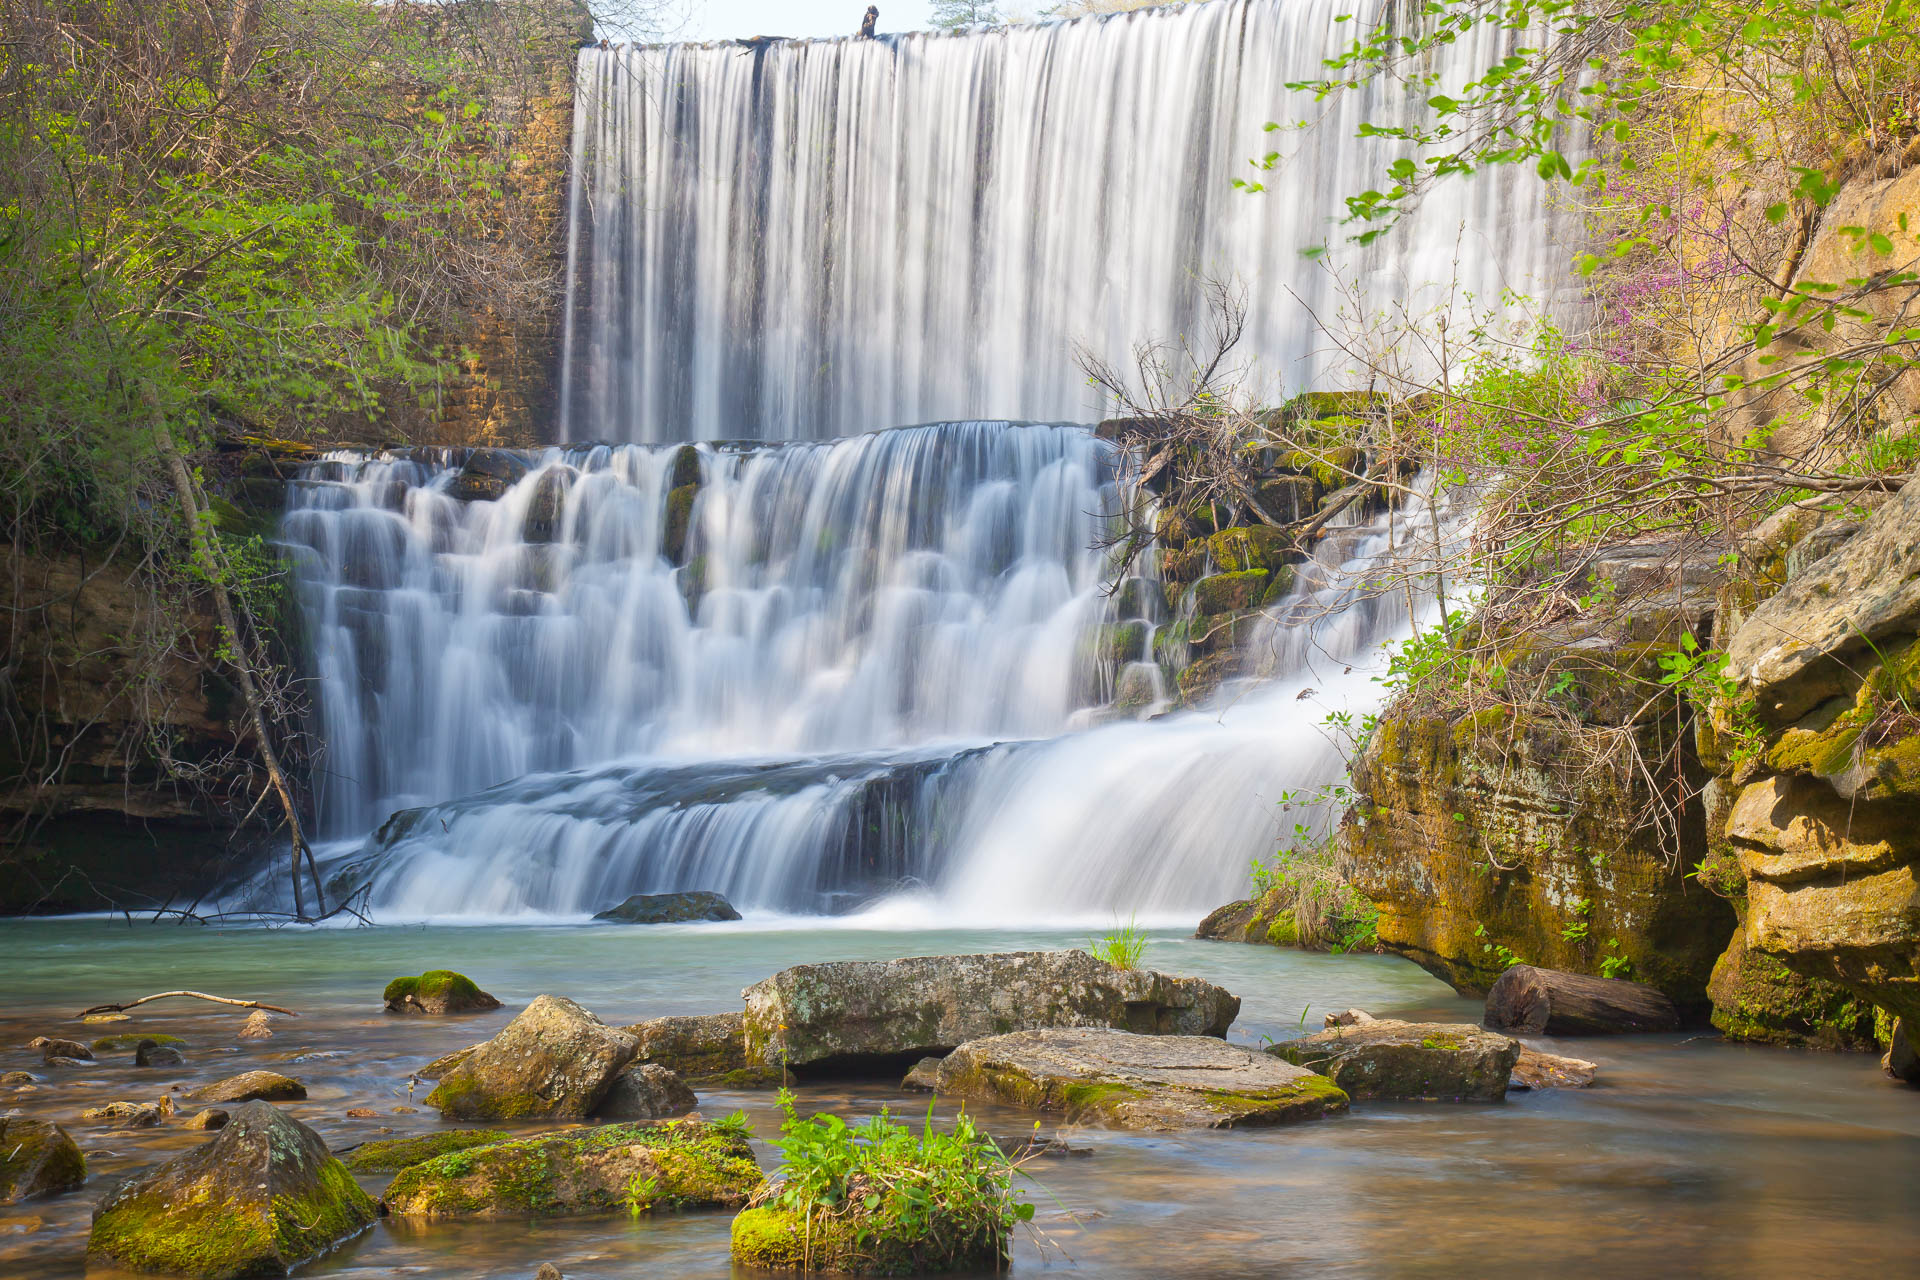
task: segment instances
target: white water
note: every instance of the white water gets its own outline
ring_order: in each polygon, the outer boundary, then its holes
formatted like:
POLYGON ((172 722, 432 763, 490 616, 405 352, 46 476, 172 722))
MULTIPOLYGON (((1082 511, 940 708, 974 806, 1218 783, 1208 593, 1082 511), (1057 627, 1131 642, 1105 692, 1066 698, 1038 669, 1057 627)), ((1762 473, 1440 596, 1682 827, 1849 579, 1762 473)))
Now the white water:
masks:
MULTIPOLYGON (((1362 24, 1335 22, 1343 12, 1385 13, 1386 4, 1331 0, 1215 0, 1074 21, 866 40, 670 46, 580 53, 561 439, 636 440, 827 438, 887 425, 985 415, 1091 422, 1105 410, 1073 363, 1075 343, 1124 365, 1136 344, 1200 331, 1205 276, 1245 283, 1252 303, 1245 346, 1279 390, 1330 386, 1352 377, 1314 320, 1336 326, 1346 305, 1331 270, 1302 261, 1301 249, 1331 241, 1338 272, 1365 289, 1369 315, 1398 300, 1424 315, 1496 307, 1504 287, 1541 297, 1558 264, 1537 180, 1496 172, 1440 185, 1410 224, 1361 252, 1343 244, 1344 198, 1381 185, 1390 153, 1353 137, 1361 121, 1403 119, 1422 99, 1390 83, 1316 105, 1284 84, 1314 77, 1362 24), (1269 150, 1284 156, 1264 195, 1237 192, 1230 183, 1269 150), (1308 131, 1263 129, 1327 111, 1308 131)), ((1480 73, 1506 51, 1486 27, 1432 56, 1448 83, 1480 73)))
POLYGON ((702 481, 678 564, 661 553, 675 449, 633 446, 547 453, 497 502, 456 502, 444 492, 456 468, 428 460, 341 457, 319 465, 294 490, 285 528, 319 665, 323 814, 331 873, 371 881, 371 904, 384 918, 583 916, 638 892, 715 888, 758 915, 866 909, 896 923, 1182 917, 1224 901, 1298 816, 1276 808, 1283 792, 1336 780, 1341 760, 1319 724, 1325 707, 1368 705, 1379 641, 1405 627, 1404 605, 1357 595, 1366 568, 1391 554, 1385 522, 1332 530, 1255 647, 1275 678, 1233 687, 1209 710, 1094 727, 1118 675, 1093 639, 1122 607, 1160 619, 1152 580, 1110 600, 1100 591, 1104 558, 1091 548, 1111 489, 1108 452, 1084 428, 973 422, 900 429, 835 442, 700 453, 702 481), (543 492, 555 495, 548 542, 530 513, 543 492))

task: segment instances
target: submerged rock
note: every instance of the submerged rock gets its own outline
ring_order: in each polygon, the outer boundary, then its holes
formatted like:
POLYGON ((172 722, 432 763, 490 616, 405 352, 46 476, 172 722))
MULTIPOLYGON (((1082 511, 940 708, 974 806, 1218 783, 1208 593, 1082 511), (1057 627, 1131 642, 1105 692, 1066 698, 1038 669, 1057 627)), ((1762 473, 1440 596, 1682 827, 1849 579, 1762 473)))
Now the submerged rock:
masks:
POLYGON ((183 1122, 186 1129, 210 1131, 222 1129, 230 1122, 230 1112, 220 1108, 207 1108, 198 1112, 183 1122))
MULTIPOLYGON (((163 1108, 157 1104, 123 1101, 115 1101, 99 1106, 82 1110, 80 1119, 93 1122, 109 1122, 120 1128, 143 1128, 156 1126, 163 1117, 163 1108)), ((170 1098, 165 1109, 167 1115, 171 1113, 170 1098)))
POLYGON ((388 1188, 381 1203, 388 1213, 405 1217, 503 1219, 623 1212, 637 1214, 659 1208, 736 1207, 745 1203, 763 1179, 744 1129, 688 1119, 662 1125, 616 1124, 503 1142, 441 1156, 404 1168, 388 1188))
POLYGON ((149 1039, 140 1041, 136 1051, 135 1066, 150 1068, 179 1066, 184 1064, 184 1056, 179 1049, 169 1044, 162 1044, 149 1039))
POLYGON ((341 1161, 355 1173, 395 1173, 412 1165, 450 1153, 508 1140, 513 1136, 505 1131, 486 1129, 457 1129, 437 1132, 410 1138, 369 1141, 341 1154, 341 1161))
POLYGON ((128 1050, 136 1050, 143 1044, 184 1048, 188 1042, 178 1037, 161 1033, 127 1033, 105 1036, 93 1041, 91 1047, 96 1052, 124 1052, 128 1050))
POLYGON ((383 991, 386 1012, 394 1013, 441 1015, 491 1011, 500 1007, 501 1001, 481 990, 465 975, 449 970, 432 970, 416 977, 395 978, 383 991))
POLYGON ((1267 1049, 1270 1054, 1328 1077, 1355 1100, 1466 1100, 1495 1101, 1504 1097, 1522 1045, 1510 1037, 1487 1032, 1471 1024, 1415 1023, 1392 1019, 1377 1019, 1338 1026, 1267 1049))
POLYGON ((77 1145, 61 1126, 50 1122, 13 1117, 0 1118, 0 1203, 14 1203, 81 1187, 86 1177, 86 1160, 77 1145))
POLYGON ((672 1071, 655 1063, 630 1063, 615 1078, 607 1093, 593 1112, 597 1118, 635 1120, 662 1119, 686 1114, 698 1104, 694 1092, 672 1071))
POLYGON ((649 895, 635 894, 617 906, 596 914, 594 920, 633 924, 649 924, 706 921, 732 921, 742 919, 741 915, 723 895, 715 892, 695 891, 689 892, 649 895))
POLYGON ((271 1020, 265 1010, 256 1010, 245 1019, 235 1037, 242 1040, 252 1040, 272 1038, 274 1034, 270 1024, 271 1020))
POLYGON ((30 1072, 19 1070, 12 1070, 0 1074, 0 1086, 16 1086, 31 1085, 36 1082, 36 1078, 30 1072))
POLYGON ((710 1015, 660 1017, 624 1028, 639 1040, 634 1060, 661 1065, 681 1076, 695 1081, 724 1077, 747 1070, 743 1014, 736 1012, 710 1015))
POLYGON ((185 1095, 191 1101, 229 1103, 259 1100, 276 1101, 300 1100, 307 1098, 307 1091, 301 1082, 272 1071, 257 1070, 247 1072, 203 1086, 185 1095))
POLYGON ((1594 1062, 1545 1053, 1523 1047, 1510 1077, 1508 1088, 1515 1091, 1589 1087, 1593 1082, 1598 1068, 1594 1062))
POLYGON ((28 1041, 27 1048, 40 1050, 44 1061, 50 1061, 55 1058, 64 1058, 72 1060, 85 1061, 94 1059, 93 1051, 86 1045, 76 1041, 54 1037, 40 1036, 28 1041))
POLYGON ((1057 1027, 1106 1027, 1148 1035, 1223 1036, 1239 1010, 1239 999, 1209 982, 1144 970, 1121 970, 1079 950, 913 958, 795 966, 744 991, 748 1059, 764 1065, 829 1070, 897 1068, 923 1056, 946 1053, 965 1042, 1015 1031, 1057 1027))
POLYGON ((374 1204, 312 1129, 257 1100, 235 1109, 231 1123, 207 1144, 121 1183, 96 1208, 88 1244, 89 1261, 135 1270, 215 1277, 282 1273, 368 1228, 374 1217, 374 1204))
POLYGON ((572 1000, 541 994, 494 1038, 475 1048, 444 1075, 426 1101, 448 1119, 583 1119, 604 1099, 616 1075, 634 1056, 638 1039, 626 1031, 608 1026, 572 1000))
POLYGON ((1067 1119, 1133 1129, 1225 1128, 1276 1124, 1319 1117, 1347 1109, 1348 1097, 1334 1082, 1274 1057, 1205 1036, 1153 1036, 1113 1030, 1076 1028, 1012 1033, 962 1044, 939 1064, 936 1092, 1065 1113, 1067 1119))

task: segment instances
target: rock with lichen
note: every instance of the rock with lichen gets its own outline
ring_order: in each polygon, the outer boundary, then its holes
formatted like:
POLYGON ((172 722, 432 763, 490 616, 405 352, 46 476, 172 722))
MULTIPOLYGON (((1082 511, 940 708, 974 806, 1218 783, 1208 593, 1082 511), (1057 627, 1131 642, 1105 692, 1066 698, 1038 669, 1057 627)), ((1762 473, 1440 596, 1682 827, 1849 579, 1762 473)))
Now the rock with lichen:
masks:
POLYGON ((730 1088, 770 1087, 780 1084, 780 1071, 747 1061, 743 1013, 733 1012, 721 1014, 659 1017, 625 1028, 640 1040, 633 1061, 656 1064, 693 1083, 710 1083, 730 1088))
POLYGON ((205 1145, 122 1182, 96 1208, 88 1244, 89 1262, 98 1265, 211 1278, 280 1273, 326 1252, 372 1225, 376 1206, 314 1131, 264 1102, 254 1100, 235 1109, 230 1123, 205 1145))
POLYGON ((654 1063, 634 1062, 622 1069, 595 1110, 594 1116, 605 1119, 635 1120, 662 1119, 682 1115, 693 1110, 698 1103, 694 1093, 673 1071, 654 1063))
POLYGON ((941 1061, 933 1084, 936 1093, 1064 1113, 1068 1121, 1103 1123, 1117 1128, 1161 1130, 1265 1126, 1321 1117, 1346 1110, 1348 1095, 1332 1081, 1274 1057, 1206 1036, 1151 1036, 1106 1029, 1074 1028, 1015 1032, 963 1044, 941 1061))
POLYGON ((858 961, 794 966, 745 990, 745 1033, 749 1060, 769 1067, 895 1069, 925 1056, 946 1053, 962 1043, 1015 1031, 1059 1027, 1115 1028, 1146 1035, 1223 1036, 1240 1009, 1238 999, 1213 983, 1146 970, 1117 968, 1081 950, 908 958, 890 961, 858 961))
POLYGON ((1392 1018, 1331 1027, 1318 1033, 1271 1046, 1268 1053, 1328 1077, 1355 1100, 1456 1100, 1495 1101, 1504 1097, 1522 1045, 1516 1040, 1470 1024, 1414 1023, 1392 1018))
POLYGON ((481 990, 468 976, 449 970, 432 970, 415 977, 403 977, 392 980, 383 991, 386 1012, 394 1013, 441 1015, 491 1011, 500 1007, 500 1000, 481 990))
POLYGON ((403 1169, 386 1190, 381 1204, 393 1216, 421 1219, 505 1219, 742 1206, 763 1181, 744 1127, 689 1118, 660 1125, 628 1123, 570 1130, 492 1144, 439 1156, 403 1169))
POLYGON ((442 1076, 426 1103, 440 1110, 444 1118, 474 1120, 581 1119, 592 1113, 611 1088, 616 1075, 633 1059, 639 1040, 629 1032, 609 1026, 570 999, 541 994, 494 1038, 476 1047, 442 1076))
POLYGON ((0 1203, 12 1203, 78 1188, 86 1180, 86 1160, 74 1140, 56 1123, 17 1117, 0 1117, 0 1203))

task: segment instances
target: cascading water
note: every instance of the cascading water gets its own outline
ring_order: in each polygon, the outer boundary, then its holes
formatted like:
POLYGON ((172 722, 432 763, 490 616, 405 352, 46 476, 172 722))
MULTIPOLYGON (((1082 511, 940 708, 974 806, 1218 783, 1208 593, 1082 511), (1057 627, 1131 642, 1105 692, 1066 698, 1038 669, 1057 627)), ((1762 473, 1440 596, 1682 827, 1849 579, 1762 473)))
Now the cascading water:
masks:
MULTIPOLYGON (((889 425, 986 414, 1087 421, 1104 415, 1074 363, 1075 344, 1123 366, 1137 343, 1200 331, 1207 278, 1244 280, 1254 301, 1245 346, 1284 387, 1327 386, 1349 375, 1318 325, 1403 302, 1409 314, 1495 305, 1507 288, 1542 296, 1556 261, 1539 182, 1492 173, 1438 185, 1409 224, 1365 250, 1334 254, 1339 272, 1303 263, 1302 248, 1344 238, 1345 198, 1375 185, 1391 154, 1354 136, 1361 121, 1394 121, 1422 108, 1421 94, 1390 80, 1319 106, 1285 83, 1315 78, 1364 24, 1336 20, 1357 8, 1369 20, 1396 12, 1391 0, 1216 0, 1107 16, 953 34, 582 51, 578 77, 561 439, 824 438, 889 425), (1264 195, 1233 190, 1251 157, 1281 153, 1264 195), (1262 128, 1325 110, 1307 130, 1262 128), (1343 285, 1359 286, 1367 301, 1356 310, 1343 285)), ((1506 52, 1490 23, 1421 65, 1453 82, 1477 75, 1506 52)))
POLYGON ((1223 898, 1279 831, 1279 793, 1337 777, 1339 757, 1294 696, 1310 681, 1328 698, 1365 697, 1368 656, 1407 620, 1402 597, 1367 598, 1355 584, 1394 549, 1386 520, 1331 530, 1251 647, 1275 678, 1236 690, 1213 709, 1137 723, 1104 702, 1116 685, 1153 668, 1114 660, 1111 638, 1129 634, 1135 660, 1151 652, 1158 583, 1105 596, 1098 533, 1114 494, 1109 451, 1086 428, 971 422, 884 431, 840 441, 730 450, 628 446, 546 451, 496 500, 456 500, 452 459, 337 456, 295 485, 285 527, 320 665, 324 818, 333 891, 369 883, 373 907, 388 917, 587 915, 636 892, 718 888, 748 910, 821 913, 874 903, 911 918, 919 903, 950 920, 1194 911, 1223 898))

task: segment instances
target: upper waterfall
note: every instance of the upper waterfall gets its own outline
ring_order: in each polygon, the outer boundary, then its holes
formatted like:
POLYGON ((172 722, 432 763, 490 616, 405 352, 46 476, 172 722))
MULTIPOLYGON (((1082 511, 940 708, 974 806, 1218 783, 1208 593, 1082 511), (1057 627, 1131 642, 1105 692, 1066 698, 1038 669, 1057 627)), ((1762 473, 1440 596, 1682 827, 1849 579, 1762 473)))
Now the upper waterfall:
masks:
MULTIPOLYGON (((1302 248, 1343 237, 1344 198, 1370 186, 1387 144, 1356 141, 1357 125, 1420 110, 1418 96, 1374 88, 1335 99, 1310 130, 1264 129, 1318 108, 1284 85, 1315 76, 1355 33, 1352 0, 1211 0, 1177 7, 951 34, 581 51, 576 102, 561 430, 563 440, 820 439, 892 424, 987 416, 1086 422, 1104 410, 1073 361, 1075 346, 1123 364, 1137 343, 1195 332, 1208 278, 1243 280, 1253 297, 1245 351, 1286 388, 1330 385, 1346 370, 1316 326, 1351 308, 1346 286, 1361 288, 1369 308, 1399 299, 1416 312, 1496 301, 1547 280, 1553 253, 1538 183, 1492 173, 1434 189, 1411 224, 1363 251, 1335 252, 1330 266, 1301 259, 1302 248), (1251 157, 1282 153, 1265 195, 1234 190, 1251 157)), ((1441 53, 1441 71, 1480 72, 1501 54, 1482 30, 1441 53)))

